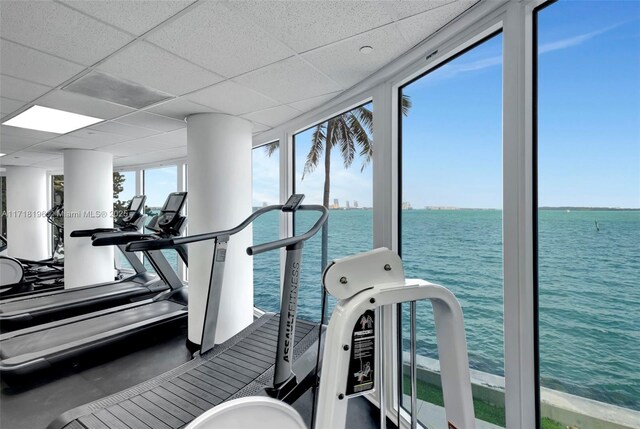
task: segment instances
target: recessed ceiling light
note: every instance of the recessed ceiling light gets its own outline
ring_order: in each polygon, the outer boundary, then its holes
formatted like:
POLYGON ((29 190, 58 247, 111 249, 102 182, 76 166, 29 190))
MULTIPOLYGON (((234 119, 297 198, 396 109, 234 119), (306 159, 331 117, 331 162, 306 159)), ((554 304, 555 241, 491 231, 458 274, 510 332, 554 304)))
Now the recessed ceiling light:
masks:
POLYGON ((35 105, 18 115, 4 122, 3 125, 30 129, 54 133, 63 134, 103 121, 103 119, 82 115, 55 109, 35 105))
POLYGON ((363 55, 367 55, 369 54, 373 51, 373 47, 366 45, 368 46, 362 46, 360 49, 360 53, 365 54, 363 55))

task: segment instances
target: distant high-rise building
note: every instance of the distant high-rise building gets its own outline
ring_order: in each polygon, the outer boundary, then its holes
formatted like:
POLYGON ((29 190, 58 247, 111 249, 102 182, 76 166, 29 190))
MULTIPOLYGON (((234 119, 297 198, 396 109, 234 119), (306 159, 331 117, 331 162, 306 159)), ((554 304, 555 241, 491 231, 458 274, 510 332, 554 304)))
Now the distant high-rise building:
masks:
POLYGON ((402 202, 402 210, 412 210, 412 206, 411 206, 410 202, 406 201, 404 202, 402 202))
POLYGON ((350 204, 349 200, 346 200, 346 208, 348 209, 350 208, 350 204))
POLYGON ((262 204, 262 207, 267 207, 268 205, 268 204, 265 200, 262 204))
POLYGON ((339 201, 336 197, 336 199, 334 199, 334 202, 332 207, 331 208, 337 209, 341 206, 339 206, 339 201))
POLYGON ((359 207, 358 205, 358 201, 356 200, 354 200, 353 205, 354 208, 358 208, 359 207))

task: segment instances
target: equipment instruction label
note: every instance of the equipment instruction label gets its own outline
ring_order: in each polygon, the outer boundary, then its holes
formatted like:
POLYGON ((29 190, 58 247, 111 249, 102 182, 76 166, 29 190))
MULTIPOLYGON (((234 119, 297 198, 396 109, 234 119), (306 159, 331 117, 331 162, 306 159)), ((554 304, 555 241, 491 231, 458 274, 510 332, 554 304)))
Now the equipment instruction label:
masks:
POLYGON ((365 393, 374 388, 375 350, 375 314, 373 310, 366 310, 358 319, 353 329, 352 336, 349 369, 346 391, 346 396, 353 396, 365 393))

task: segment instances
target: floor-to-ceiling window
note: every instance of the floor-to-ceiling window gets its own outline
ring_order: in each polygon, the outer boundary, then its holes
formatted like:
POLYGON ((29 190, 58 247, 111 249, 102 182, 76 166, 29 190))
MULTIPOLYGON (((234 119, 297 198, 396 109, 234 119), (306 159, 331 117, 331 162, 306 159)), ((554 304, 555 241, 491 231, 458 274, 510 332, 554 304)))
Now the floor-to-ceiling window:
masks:
MULTIPOLYGON (((640 410, 640 3, 635 1, 579 2, 559 1, 537 11, 535 18, 537 50, 535 54, 537 81, 537 193, 537 263, 539 374, 542 425, 546 424, 548 404, 560 398, 581 413, 604 415, 640 426, 638 413, 630 416, 624 409, 640 410)), ((585 419, 581 428, 597 427, 597 420, 585 419)))
MULTIPOLYGON (((328 120, 294 136, 295 192, 305 194, 304 204, 322 204, 330 209, 329 219, 323 231, 307 242, 304 249, 301 273, 301 285, 299 291, 299 317, 309 320, 320 320, 321 300, 321 275, 324 268, 331 260, 372 249, 372 177, 371 158, 375 149, 372 138, 372 127, 373 121, 372 104, 368 103, 328 120)), ((295 214, 294 229, 297 234, 305 232, 315 221, 319 215, 315 212, 301 212, 295 214)), ((330 298, 327 313, 328 318, 334 301, 330 298)))
MULTIPOLYGON (((279 142, 275 141, 263 146, 252 149, 252 205, 254 211, 262 207, 279 203, 280 170, 279 165, 279 142)), ((280 308, 280 252, 267 252, 253 256, 254 284, 254 305, 262 310, 277 312, 280 308)), ((261 216, 253 222, 253 244, 263 243, 279 239, 280 233, 280 212, 274 211, 261 216)))
POLYGON ((64 226, 64 214, 63 210, 64 202, 64 175, 51 175, 51 196, 50 209, 57 209, 49 212, 48 220, 51 225, 51 244, 52 254, 54 258, 60 259, 64 258, 64 234, 63 230, 64 226))
POLYGON ((5 239, 7 236, 7 225, 6 221, 7 217, 5 213, 6 211, 6 176, 0 176, 0 188, 1 196, 0 209, 2 212, 2 216, 0 226, 0 233, 5 239))
MULTIPOLYGON (((401 252, 407 277, 424 279, 444 286, 454 292, 463 308, 473 382, 503 386, 504 360, 503 317, 502 228, 502 36, 498 33, 401 88, 400 97, 403 109, 401 124, 401 193, 400 222, 401 252)), ((417 409, 418 421, 430 428, 447 428, 440 383, 439 366, 432 309, 430 302, 418 302, 417 307, 417 409)), ((504 398, 497 394, 492 398, 474 396, 474 406, 477 418, 499 426, 505 426, 504 398)), ((403 305, 400 323, 403 337, 401 354, 403 389, 402 406, 410 411, 409 391, 409 305, 403 305)))
MULTIPOLYGON (((113 172, 113 213, 114 221, 126 215, 126 209, 130 200, 135 196, 136 182, 136 175, 134 171, 128 171, 124 172, 113 172)), ((122 253, 116 249, 115 251, 116 263, 117 267, 124 268, 131 268, 130 265, 122 253)))
MULTIPOLYGON (((177 191, 177 165, 170 166, 145 169, 143 177, 144 189, 144 193, 146 197, 145 213, 150 217, 158 215, 169 193, 177 191)), ((162 251, 174 270, 178 271, 178 255, 176 251, 171 249, 167 249, 162 251)), ((145 266, 148 270, 152 270, 150 263, 145 260, 145 266)))

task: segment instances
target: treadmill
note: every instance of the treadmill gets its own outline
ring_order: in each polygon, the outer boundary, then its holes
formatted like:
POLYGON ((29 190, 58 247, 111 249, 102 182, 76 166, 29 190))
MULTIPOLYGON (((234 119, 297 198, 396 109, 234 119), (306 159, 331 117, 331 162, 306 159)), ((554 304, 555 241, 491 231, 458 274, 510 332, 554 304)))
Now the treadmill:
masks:
MULTIPOLYGON (((119 281, 102 283, 57 291, 41 293, 33 296, 18 297, 0 301, 0 326, 3 332, 19 329, 83 314, 144 299, 171 288, 180 288, 182 283, 170 266, 161 251, 145 251, 144 253, 160 278, 146 271, 141 262, 134 257, 130 259, 136 271, 134 275, 119 281)), ((92 244, 96 246, 111 245, 123 246, 132 241, 164 238, 177 236, 181 234, 186 226, 186 218, 179 214, 186 201, 187 192, 174 192, 169 195, 160 213, 152 223, 153 234, 143 234, 137 231, 99 232, 92 236, 92 244)))
MULTIPOLYGON (((17 266, 20 260, 15 260, 13 269, 19 274, 21 268, 22 274, 20 281, 10 284, 3 284, 0 290, 0 298, 4 299, 10 297, 21 297, 45 291, 59 290, 64 288, 64 265, 52 265, 51 270, 31 270, 25 265, 17 266)), ((143 212, 146 196, 141 195, 132 197, 128 204, 125 216, 114 221, 115 228, 100 228, 74 231, 69 235, 73 237, 87 237, 91 238, 94 233, 104 232, 137 231, 143 227, 146 216, 143 212)), ((125 251, 123 246, 118 246, 135 272, 140 273, 146 271, 135 256, 125 251)), ((0 264, 8 263, 5 257, 0 257, 0 264)), ((117 280, 124 278, 123 273, 119 273, 117 280)), ((47 264, 41 260, 38 264, 47 264)))
POLYGON ((315 367, 321 325, 297 319, 297 294, 303 243, 317 233, 328 218, 328 210, 322 205, 300 205, 303 195, 295 193, 285 205, 271 206, 259 209, 237 227, 226 231, 155 241, 130 243, 128 250, 166 248, 213 239, 214 254, 200 351, 193 360, 148 381, 110 396, 65 412, 49 425, 47 429, 81 429, 136 428, 173 429, 182 428, 198 416, 214 406, 231 399, 259 394, 276 397, 289 403, 293 402, 316 381, 315 367), (282 248, 286 250, 285 274, 281 302, 282 317, 273 313, 266 313, 242 331, 222 344, 215 345, 215 332, 226 250, 230 236, 240 231, 261 215, 277 209, 285 213, 305 210, 321 212, 321 216, 311 228, 304 234, 250 247, 246 251, 251 255, 282 248))

